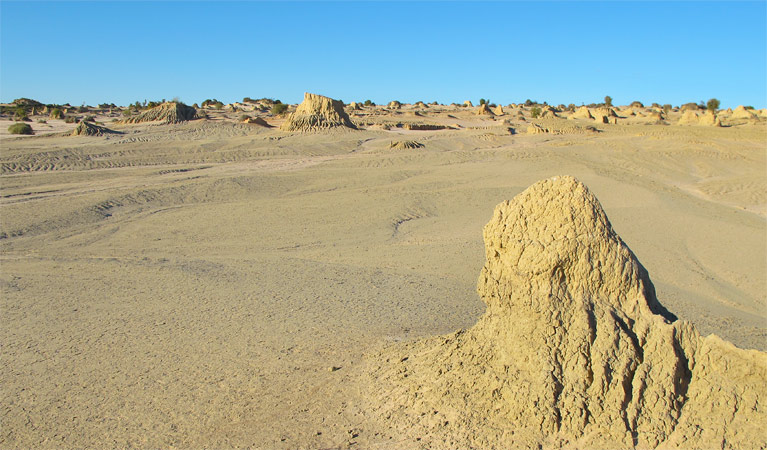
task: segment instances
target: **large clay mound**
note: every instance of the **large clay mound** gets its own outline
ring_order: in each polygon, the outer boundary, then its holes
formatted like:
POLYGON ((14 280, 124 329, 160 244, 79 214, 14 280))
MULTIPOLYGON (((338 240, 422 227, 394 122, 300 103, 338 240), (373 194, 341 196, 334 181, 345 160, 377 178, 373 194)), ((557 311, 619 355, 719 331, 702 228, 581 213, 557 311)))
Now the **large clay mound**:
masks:
POLYGON ((722 127, 721 122, 715 113, 708 111, 700 116, 699 121, 699 125, 722 127))
POLYGON ((699 124, 700 119, 697 113, 693 110, 688 110, 684 111, 684 112, 679 120, 678 124, 699 124))
POLYGON ((587 106, 583 106, 579 108, 572 114, 571 118, 576 119, 588 119, 593 120, 594 118, 589 110, 587 106))
POLYGON ((125 123, 135 123, 152 122, 156 121, 164 123, 180 123, 186 121, 197 119, 198 117, 196 109, 179 102, 167 102, 162 104, 141 113, 135 116, 130 117, 124 120, 125 123))
POLYGON ((743 106, 739 105, 733 112, 731 116, 732 119, 752 119, 757 116, 751 111, 747 109, 743 106))
POLYGON ((344 110, 344 106, 343 102, 319 95, 309 93, 305 93, 304 100, 280 127, 284 131, 297 131, 306 132, 324 130, 340 127, 355 129, 357 128, 351 121, 348 115, 344 110))
POLYGON ((483 230, 486 260, 478 281, 478 291, 488 309, 475 326, 468 330, 406 344, 394 344, 377 357, 370 368, 372 399, 371 410, 402 439, 419 439, 424 448, 765 448, 767 415, 762 404, 767 384, 767 354, 738 349, 714 336, 701 337, 691 324, 676 319, 659 304, 647 272, 613 229, 599 202, 584 185, 571 177, 558 177, 538 182, 513 199, 497 205, 493 217, 483 230))
POLYGON ((97 125, 93 123, 83 120, 82 119, 69 135, 74 136, 102 136, 108 134, 112 134, 116 133, 116 132, 105 127, 97 125))

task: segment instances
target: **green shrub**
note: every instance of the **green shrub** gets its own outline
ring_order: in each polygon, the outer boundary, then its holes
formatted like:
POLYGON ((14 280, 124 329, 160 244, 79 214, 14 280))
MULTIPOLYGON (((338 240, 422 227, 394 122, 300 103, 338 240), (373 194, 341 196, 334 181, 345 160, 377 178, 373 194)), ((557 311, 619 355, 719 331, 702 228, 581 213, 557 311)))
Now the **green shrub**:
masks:
POLYGON ((240 116, 239 120, 241 121, 245 121, 250 119, 252 117, 248 116, 250 115, 244 114, 240 116))
POLYGON ((531 117, 533 118, 537 118, 539 117, 541 113, 541 109, 540 108, 536 106, 531 109, 531 117))
POLYGON ((745 106, 743 107, 747 110, 752 110, 756 109, 754 107, 749 105, 750 106, 745 106))
POLYGON ((287 111, 288 107, 287 105, 280 103, 275 103, 272 107, 270 112, 274 115, 281 115, 285 113, 287 111))
POLYGON ((365 100, 364 103, 365 106, 373 106, 373 102, 372 101, 368 99, 369 100, 365 100))
POLYGON ((64 115, 61 109, 57 108, 53 108, 48 116, 52 119, 62 119, 64 115))
POLYGON ((663 107, 663 111, 668 114, 672 109, 672 105, 670 104, 664 104, 663 107))
POLYGON ((84 104, 79 107, 78 108, 78 112, 83 113, 88 112, 88 107, 84 104))
POLYGON ((720 101, 718 99, 712 98, 706 103, 706 109, 714 114, 720 105, 720 101))
POLYGON ((65 123, 76 123, 76 118, 73 116, 66 116, 64 119, 65 123))
POLYGON ((628 106, 631 106, 633 108, 643 108, 644 106, 642 102, 638 101, 634 101, 628 106))
POLYGON ((122 110, 122 114, 126 117, 128 117, 132 115, 132 112, 130 108, 122 110))
POLYGON ((605 96, 604 101, 606 107, 612 107, 612 98, 609 96, 605 96))
POLYGON ((8 130, 11 134, 30 135, 34 134, 32 127, 28 124, 24 123, 17 123, 10 126, 8 130))
POLYGON ((29 119, 27 115, 26 109, 23 107, 19 106, 16 110, 14 114, 14 120, 17 121, 28 121, 29 119))
POLYGON ((95 122, 95 117, 93 115, 89 115, 82 119, 83 121, 90 122, 95 122))
POLYGON ((480 98, 479 103, 479 105, 482 105, 488 103, 488 100, 484 99, 485 98, 480 98))
POLYGON ((47 121, 44 119, 38 119, 37 122, 43 124, 47 124, 47 121))

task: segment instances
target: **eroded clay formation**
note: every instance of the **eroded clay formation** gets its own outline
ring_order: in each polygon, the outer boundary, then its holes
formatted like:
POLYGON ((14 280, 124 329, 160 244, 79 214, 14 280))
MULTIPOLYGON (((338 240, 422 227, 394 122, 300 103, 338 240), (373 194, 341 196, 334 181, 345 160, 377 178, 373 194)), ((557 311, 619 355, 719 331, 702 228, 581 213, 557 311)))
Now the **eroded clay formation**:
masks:
POLYGON ((624 448, 762 448, 767 445, 763 399, 767 385, 767 354, 739 349, 715 336, 701 337, 692 324, 677 319, 658 302, 649 274, 613 229, 596 197, 573 177, 556 177, 536 183, 510 201, 499 204, 483 232, 487 260, 478 280, 478 291, 488 309, 473 328, 448 335, 390 347, 374 359, 371 369, 372 410, 407 437, 422 436, 424 445, 434 448, 517 448, 521 447, 624 448))

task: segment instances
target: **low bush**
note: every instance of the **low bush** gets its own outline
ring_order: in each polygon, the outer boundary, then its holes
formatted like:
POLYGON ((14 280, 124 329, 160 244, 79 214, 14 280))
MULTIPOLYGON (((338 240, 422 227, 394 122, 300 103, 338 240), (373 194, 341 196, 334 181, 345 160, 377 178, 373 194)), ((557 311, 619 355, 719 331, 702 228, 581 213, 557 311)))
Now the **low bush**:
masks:
POLYGON ((73 116, 66 116, 64 119, 65 123, 76 123, 76 118, 73 116))
POLYGON ((32 127, 28 124, 24 123, 18 123, 11 125, 7 130, 12 134, 26 135, 30 135, 34 134, 32 127))
POLYGON ((61 109, 57 108, 53 108, 48 116, 52 119, 62 119, 64 115, 61 109))
POLYGON ((37 123, 46 124, 47 124, 47 121, 44 119, 39 119, 38 118, 37 123))
POLYGON ((23 107, 18 107, 15 111, 14 116, 14 120, 17 121, 28 121, 29 119, 27 115, 26 109, 23 107))
POLYGON ((250 119, 252 117, 248 116, 250 115, 244 114, 240 116, 240 121, 245 121, 250 119))
POLYGON ((531 117, 533 118, 537 118, 539 117, 541 113, 541 109, 540 108, 536 106, 531 109, 531 117))
POLYGON ((280 103, 275 103, 272 107, 270 112, 274 115, 280 115, 284 114, 287 110, 288 109, 288 105, 280 103))

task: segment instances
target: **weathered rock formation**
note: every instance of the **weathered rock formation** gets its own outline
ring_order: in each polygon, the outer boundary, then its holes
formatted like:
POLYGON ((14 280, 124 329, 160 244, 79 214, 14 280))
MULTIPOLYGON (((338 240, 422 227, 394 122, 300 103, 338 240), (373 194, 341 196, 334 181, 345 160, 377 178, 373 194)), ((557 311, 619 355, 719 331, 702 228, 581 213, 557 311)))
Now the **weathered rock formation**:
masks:
POLYGON ((135 116, 130 117, 124 120, 125 123, 136 123, 151 122, 155 121, 165 123, 179 123, 199 118, 198 117, 196 109, 179 102, 167 102, 162 104, 141 113, 135 116))
POLYGON ((296 111, 290 114, 287 119, 280 128, 284 131, 299 131, 304 132, 326 130, 339 127, 344 128, 356 129, 356 127, 351 121, 348 115, 344 110, 343 102, 319 95, 309 93, 305 93, 303 102, 297 107, 296 111))
POLYGON ((416 141, 392 141, 389 146, 390 149, 412 149, 423 148, 425 145, 416 141))
POLYGON ((700 119, 697 113, 693 110, 688 109, 684 111, 678 123, 681 124, 698 124, 700 119))
POLYGON ((575 111, 571 117, 571 118, 576 119, 594 119, 594 118, 589 110, 586 106, 582 106, 575 111))
POLYGON ((478 115, 494 115, 494 114, 490 109, 486 103, 482 104, 481 103, 476 113, 478 115))
POLYGON ((733 112, 731 116, 732 119, 753 119, 757 116, 751 111, 747 109, 743 105, 739 105, 733 112))
POLYGON ((403 439, 420 438, 423 448, 763 448, 767 445, 765 401, 767 381, 767 353, 738 349, 715 336, 701 337, 691 324, 677 319, 659 303, 647 271, 613 229, 599 202, 585 186, 571 177, 556 177, 536 183, 510 201, 500 203, 483 231, 486 260, 478 281, 478 292, 488 308, 474 327, 450 335, 390 346, 371 361, 371 409, 403 439))
POLYGON ((699 125, 712 126, 721 127, 721 122, 719 118, 718 118, 716 114, 709 111, 707 111, 699 117, 699 125))
POLYGON ((253 124, 258 125, 264 127, 271 128, 272 126, 264 119, 260 117, 249 117, 241 122, 248 124, 253 124))
POLYGON ((88 121, 81 120, 70 134, 72 136, 102 136, 102 135, 115 133, 116 132, 105 127, 100 126, 88 121))

